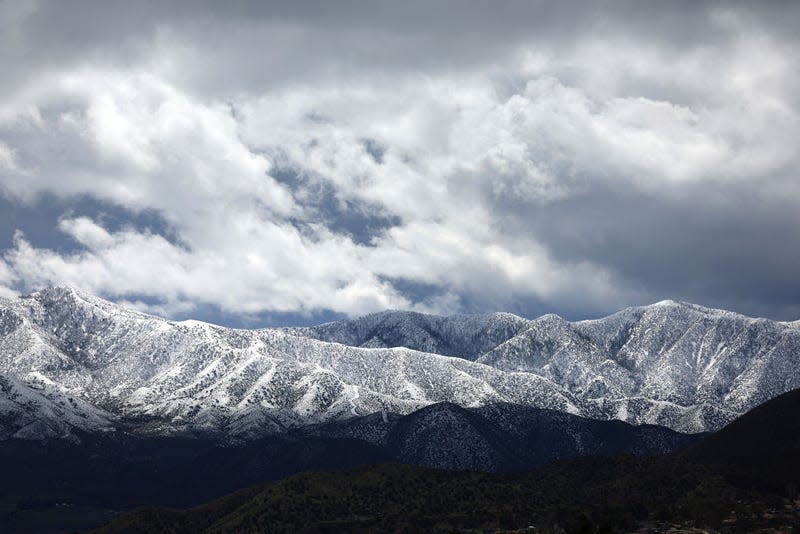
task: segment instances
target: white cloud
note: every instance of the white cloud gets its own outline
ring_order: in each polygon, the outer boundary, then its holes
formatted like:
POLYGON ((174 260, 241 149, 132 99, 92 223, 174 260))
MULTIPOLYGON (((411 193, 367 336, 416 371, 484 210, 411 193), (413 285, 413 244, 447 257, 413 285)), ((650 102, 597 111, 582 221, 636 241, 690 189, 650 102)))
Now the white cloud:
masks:
POLYGON ((0 142, 0 170, 3 174, 20 173, 20 170, 17 164, 14 151, 4 144, 0 142))
POLYGON ((532 211, 582 193, 595 180, 651 194, 677 195, 705 182, 764 184, 762 188, 800 197, 799 189, 773 177, 798 162, 793 140, 800 134, 795 96, 782 88, 798 84, 783 44, 756 32, 716 47, 672 50, 619 39, 581 42, 560 54, 541 46, 522 46, 506 60, 431 74, 400 69, 343 77, 310 73, 301 81, 213 94, 182 85, 202 75, 202 45, 165 30, 153 52, 142 63, 113 68, 98 62, 45 71, 8 95, 0 109, 0 191, 27 203, 47 192, 63 199, 86 195, 136 211, 154 211, 168 224, 176 239, 133 227, 110 229, 100 218, 64 216, 56 229, 83 247, 69 254, 36 246, 19 234, 0 265, 0 288, 67 283, 134 302, 153 311, 176 313, 196 304, 215 303, 231 313, 332 310, 353 314, 393 307, 455 312, 468 299, 498 309, 528 299, 559 306, 586 306, 609 309, 644 297, 646 291, 591 258, 557 258, 540 237, 519 227, 506 227, 501 209, 532 211), (400 221, 362 245, 319 218, 315 187, 327 187, 338 206, 363 206, 400 221), (396 278, 437 288, 417 302, 390 283, 396 278), (289 166, 308 182, 299 186, 281 182, 277 170, 289 166), (378 162, 369 151, 365 140, 372 140, 386 150, 378 162))
POLYGON ((16 276, 12 270, 4 261, 0 260, 0 298, 8 298, 16 296, 19 293, 13 289, 13 285, 17 281, 16 276))

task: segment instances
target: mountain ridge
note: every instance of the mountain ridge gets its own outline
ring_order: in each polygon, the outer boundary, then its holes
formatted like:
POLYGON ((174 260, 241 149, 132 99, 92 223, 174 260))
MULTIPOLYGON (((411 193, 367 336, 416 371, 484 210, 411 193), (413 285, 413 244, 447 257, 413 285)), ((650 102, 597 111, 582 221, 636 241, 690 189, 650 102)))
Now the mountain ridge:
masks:
POLYGON ((795 416, 800 408, 800 390, 791 391, 755 408, 707 439, 672 453, 651 457, 617 456, 589 457, 561 460, 527 472, 506 474, 435 470, 414 466, 383 463, 334 472, 302 473, 289 478, 245 489, 189 510, 149 507, 121 516, 97 531, 102 533, 135 532, 154 530, 173 532, 226 532, 230 531, 313 532, 342 529, 349 532, 462 531, 514 531, 527 530, 567 532, 709 532, 789 532, 800 520, 800 504, 797 500, 797 486, 800 469, 800 420, 795 416))
POLYGON ((49 532, 38 518, 51 517, 52 531, 66 532, 83 531, 113 518, 120 511, 144 505, 192 506, 239 489, 307 471, 335 471, 376 463, 394 462, 444 469, 496 472, 518 471, 540 466, 550 461, 588 455, 634 454, 652 455, 675 450, 703 439, 705 435, 683 435, 661 427, 635 427, 619 421, 595 421, 558 412, 513 405, 495 405, 479 408, 463 408, 451 403, 437 403, 407 415, 391 413, 374 414, 299 428, 237 444, 222 444, 207 437, 145 437, 124 432, 81 434, 80 440, 55 439, 32 443, 17 439, 0 441, 0 532, 49 532), (83 507, 88 510, 78 517, 71 510, 83 507))
MULTIPOLYGON (((388 311, 312 327, 231 329, 193 320, 173 321, 137 312, 70 288, 59 287, 0 302, 0 375, 58 399, 69 412, 71 403, 61 397, 78 399, 99 410, 114 426, 131 426, 145 435, 216 433, 222 439, 247 440, 301 426, 384 411, 408 413, 430 404, 449 402, 468 407, 505 402, 563 411, 597 419, 620 419, 636 424, 655 424, 690 433, 717 429, 750 408, 800 384, 800 331, 794 322, 781 322, 672 301, 626 309, 601 319, 570 322, 552 314, 529 320, 510 314, 437 316, 408 312, 388 311)), ((8 420, 2 435, 12 436, 22 428, 8 420)), ((65 435, 60 428, 40 434, 41 439, 65 435)), ((44 414, 42 428, 53 427, 44 414)))

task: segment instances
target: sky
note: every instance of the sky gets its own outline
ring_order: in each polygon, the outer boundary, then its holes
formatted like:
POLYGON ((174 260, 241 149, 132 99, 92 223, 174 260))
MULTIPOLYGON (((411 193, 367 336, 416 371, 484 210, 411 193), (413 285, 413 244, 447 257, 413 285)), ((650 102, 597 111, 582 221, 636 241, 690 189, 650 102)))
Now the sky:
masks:
POLYGON ((625 308, 671 298, 782 320, 800 319, 800 41, 800 4, 789 2, 478 2, 472 1, 154 2, 0 0, 0 296, 10 297, 53 285, 69 285, 152 314, 239 326, 310 324, 392 308, 443 314, 507 311, 530 317, 553 312, 574 320, 597 317, 625 308))

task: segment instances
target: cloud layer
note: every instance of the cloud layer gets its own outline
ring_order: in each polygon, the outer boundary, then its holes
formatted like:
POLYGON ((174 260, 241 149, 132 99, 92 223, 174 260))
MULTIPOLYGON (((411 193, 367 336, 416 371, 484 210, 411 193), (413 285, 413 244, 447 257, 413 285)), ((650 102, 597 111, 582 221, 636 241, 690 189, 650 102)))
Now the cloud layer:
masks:
POLYGON ((0 86, 0 195, 20 215, 1 220, 0 296, 64 282, 165 315, 186 315, 207 305, 217 308, 219 321, 273 313, 354 315, 391 307, 438 312, 509 310, 528 315, 553 311, 580 318, 663 298, 678 298, 780 318, 800 317, 800 250, 799 104, 798 43, 784 23, 791 5, 771 4, 756 12, 743 5, 618 5, 619 12, 509 4, 504 12, 482 4, 435 7, 387 4, 295 7, 238 4, 233 8, 177 3, 132 13, 127 4, 80 4, 67 10, 60 2, 3 3, 2 62, 10 67, 0 86), (50 235, 42 239, 42 221, 48 221, 50 235))

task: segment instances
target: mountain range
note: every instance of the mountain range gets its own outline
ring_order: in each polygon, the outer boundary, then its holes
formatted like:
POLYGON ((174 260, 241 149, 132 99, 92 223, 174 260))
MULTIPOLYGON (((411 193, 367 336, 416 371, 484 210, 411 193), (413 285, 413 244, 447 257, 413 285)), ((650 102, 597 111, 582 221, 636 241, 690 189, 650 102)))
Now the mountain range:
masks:
POLYGON ((393 463, 365 466, 344 471, 304 473, 240 491, 198 507, 182 510, 148 507, 123 516, 97 531, 103 533, 168 532, 172 533, 253 532, 477 532, 670 532, 703 533, 793 532, 800 522, 800 442, 797 438, 800 433, 800 391, 793 391, 763 404, 701 442, 665 455, 650 457, 621 456, 579 458, 552 463, 532 471, 500 474, 436 470, 393 463))
POLYGON ((706 434, 685 435, 658 426, 633 426, 620 421, 597 421, 555 411, 505 404, 466 409, 450 403, 438 403, 407 415, 377 414, 308 426, 238 444, 221 444, 212 439, 193 437, 143 437, 121 432, 98 434, 79 434, 81 441, 60 439, 33 441, 17 439, 0 440, 0 532, 68 532, 102 524, 120 511, 145 504, 191 506, 246 487, 308 471, 340 470, 368 464, 392 462, 444 469, 495 472, 527 470, 553 461, 589 455, 657 455, 700 441, 706 434))
POLYGON ((474 408, 504 403, 572 414, 595 419, 617 419, 634 424, 656 424, 681 432, 715 431, 758 404, 800 386, 800 322, 777 322, 670 300, 625 310, 601 319, 571 322, 550 314, 531 320, 504 313, 442 317, 394 310, 308 328, 231 329, 195 321, 172 321, 140 313, 67 287, 56 287, 0 302, 0 438, 81 440, 80 435, 126 431, 141 436, 209 436, 226 443, 242 443, 304 427, 374 414, 407 414, 439 402, 474 408))

